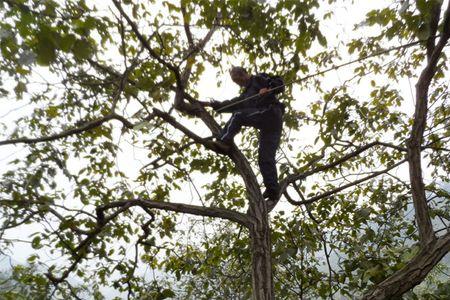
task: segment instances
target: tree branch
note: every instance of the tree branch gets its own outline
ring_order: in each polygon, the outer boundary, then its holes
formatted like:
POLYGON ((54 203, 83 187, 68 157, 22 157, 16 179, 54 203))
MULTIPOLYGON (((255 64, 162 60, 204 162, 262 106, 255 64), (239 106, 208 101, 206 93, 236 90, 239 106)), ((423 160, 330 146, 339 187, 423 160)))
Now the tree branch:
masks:
POLYGON ((427 53, 427 57, 429 61, 435 48, 435 38, 432 37, 435 36, 438 27, 439 19, 441 11, 442 3, 444 2, 438 1, 432 1, 432 4, 430 20, 429 24, 430 32, 429 31, 430 36, 427 41, 426 43, 427 53))
POLYGON ((131 19, 123 9, 119 1, 113 0, 112 1, 122 16, 126 19, 128 23, 131 27, 133 32, 152 57, 171 71, 172 71, 176 78, 177 84, 178 86, 182 86, 182 83, 180 75, 179 70, 176 66, 168 62, 161 58, 159 54, 156 53, 145 38, 140 32, 137 26, 131 19))
POLYGON ((211 139, 202 138, 184 126, 180 123, 176 121, 174 117, 158 109, 154 108, 153 111, 155 115, 161 118, 167 122, 193 140, 198 143, 213 151, 223 154, 228 154, 230 150, 230 147, 224 144, 212 141, 211 139))
POLYGON ((330 196, 350 187, 357 185, 365 181, 369 180, 387 172, 399 166, 408 160, 404 159, 389 167, 383 170, 375 172, 370 175, 354 181, 334 189, 326 192, 301 201, 288 200, 291 204, 295 205, 299 205, 310 204, 326 197, 330 196))
POLYGON ((214 32, 220 27, 215 24, 213 26, 201 41, 196 45, 192 45, 190 48, 189 52, 184 56, 183 61, 184 61, 193 55, 197 54, 199 52, 204 48, 207 43, 211 38, 214 33, 214 32))
POLYGON ((182 13, 183 19, 183 24, 187 39, 190 46, 193 46, 194 44, 193 37, 190 29, 190 25, 188 21, 188 17, 186 9, 186 1, 182 0, 180 3, 180 8, 182 13))
POLYGON ((56 286, 65 280, 87 254, 88 253, 87 248, 94 239, 110 221, 114 219, 122 213, 134 206, 139 206, 152 216, 148 209, 161 209, 167 211, 179 212, 202 216, 226 219, 250 228, 252 224, 252 219, 244 214, 226 209, 210 207, 206 207, 191 205, 180 203, 174 203, 154 201, 142 199, 134 199, 130 200, 118 201, 96 207, 97 224, 96 228, 89 232, 88 236, 74 249, 75 253, 74 255, 75 259, 69 267, 63 273, 60 277, 56 277, 49 272, 46 275, 56 286), (115 212, 105 217, 105 212, 113 208, 119 208, 115 212))
POLYGON ((390 276, 382 282, 376 285, 374 289, 364 296, 364 300, 392 299, 397 298, 423 281, 428 274, 450 250, 450 233, 449 233, 432 241, 424 247, 422 247, 417 255, 407 263, 405 267, 390 276))
POLYGON ((141 199, 131 199, 133 200, 128 200, 113 202, 97 207, 97 214, 102 213, 107 210, 113 208, 139 206, 143 208, 154 209, 160 209, 168 211, 191 214, 200 216, 221 218, 222 219, 226 219, 240 224, 249 227, 251 223, 251 219, 246 215, 241 213, 226 209, 211 207, 207 207, 177 203, 164 202, 141 199))
POLYGON ((427 65, 420 75, 416 87, 416 102, 414 116, 414 120, 409 139, 407 143, 408 152, 409 170, 411 184, 411 188, 417 223, 419 230, 419 235, 422 246, 432 241, 435 237, 427 203, 422 175, 421 154, 422 145, 428 110, 428 92, 431 81, 436 72, 436 67, 442 51, 450 36, 450 1, 444 15, 443 26, 443 30, 442 35, 429 58, 427 65))
MULTIPOLYGON (((175 107, 176 109, 193 116, 200 116, 207 126, 215 133, 218 129, 218 125, 206 111, 200 103, 195 102, 190 105, 186 104, 183 100, 185 95, 185 88, 190 72, 187 68, 182 76, 178 67, 162 59, 153 49, 145 38, 139 31, 137 26, 126 13, 123 9, 119 1, 115 0, 112 0, 114 4, 119 11, 121 15, 125 18, 135 34, 144 47, 145 47, 152 57, 173 72, 176 78, 175 101, 175 107)), ((214 26, 200 44, 196 46, 190 55, 194 54, 201 50, 212 35, 216 28, 216 26, 214 26)))
POLYGON ((294 174, 288 175, 285 179, 281 180, 280 184, 282 187, 282 192, 286 189, 289 184, 295 181, 304 179, 307 177, 319 172, 325 171, 335 167, 357 156, 363 152, 375 146, 383 146, 387 147, 392 148, 399 151, 406 151, 406 148, 405 148, 387 143, 376 141, 365 145, 361 146, 354 151, 340 158, 329 164, 320 166, 308 171, 302 172, 304 173, 294 174))
POLYGON ((43 142, 52 141, 63 138, 80 133, 87 131, 100 126, 104 123, 113 119, 119 120, 127 128, 133 128, 134 125, 122 116, 113 113, 108 115, 107 115, 102 118, 85 123, 83 126, 76 128, 71 129, 49 136, 42 137, 38 138, 20 138, 0 141, 0 146, 12 144, 22 144, 20 143, 29 144, 33 144, 43 142))

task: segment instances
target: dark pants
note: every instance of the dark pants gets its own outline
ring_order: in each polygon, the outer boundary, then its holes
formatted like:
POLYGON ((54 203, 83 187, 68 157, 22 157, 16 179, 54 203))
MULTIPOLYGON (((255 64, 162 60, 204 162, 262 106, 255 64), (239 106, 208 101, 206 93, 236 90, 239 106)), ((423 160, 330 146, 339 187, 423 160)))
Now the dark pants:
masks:
POLYGON ((226 142, 232 141, 234 137, 240 130, 242 126, 250 126, 259 129, 259 137, 258 162, 263 179, 265 187, 269 190, 278 192, 279 188, 275 157, 276 151, 279 145, 282 129, 282 118, 283 112, 281 106, 276 104, 266 108, 247 108, 234 112, 222 130, 220 139, 226 142))

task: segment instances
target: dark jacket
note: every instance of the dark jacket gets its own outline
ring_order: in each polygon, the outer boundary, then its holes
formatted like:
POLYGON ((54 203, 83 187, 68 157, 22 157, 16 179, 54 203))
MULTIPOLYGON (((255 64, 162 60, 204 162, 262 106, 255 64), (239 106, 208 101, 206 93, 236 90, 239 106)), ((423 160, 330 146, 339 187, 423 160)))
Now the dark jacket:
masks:
POLYGON ((279 104, 283 106, 276 97, 275 95, 284 91, 284 86, 266 94, 263 96, 257 96, 251 99, 238 103, 240 101, 246 98, 259 94, 259 91, 263 88, 272 88, 281 86, 283 83, 282 79, 278 77, 275 77, 271 79, 263 74, 259 74, 257 75, 252 75, 250 79, 249 84, 245 87, 243 92, 239 96, 234 98, 230 100, 226 100, 220 103, 220 106, 216 107, 215 110, 219 110, 219 113, 229 112, 233 112, 239 110, 247 108, 264 108, 269 106, 272 104, 279 104), (222 108, 226 106, 226 108, 222 108))

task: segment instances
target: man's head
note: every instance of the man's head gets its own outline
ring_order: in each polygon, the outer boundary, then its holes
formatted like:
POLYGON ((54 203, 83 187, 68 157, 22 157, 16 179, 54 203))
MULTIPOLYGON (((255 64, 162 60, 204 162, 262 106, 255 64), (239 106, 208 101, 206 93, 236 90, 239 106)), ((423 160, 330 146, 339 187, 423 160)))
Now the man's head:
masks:
POLYGON ((233 66, 230 71, 230 75, 233 81, 240 86, 246 86, 248 83, 250 79, 250 76, 247 72, 243 67, 235 66, 233 66))

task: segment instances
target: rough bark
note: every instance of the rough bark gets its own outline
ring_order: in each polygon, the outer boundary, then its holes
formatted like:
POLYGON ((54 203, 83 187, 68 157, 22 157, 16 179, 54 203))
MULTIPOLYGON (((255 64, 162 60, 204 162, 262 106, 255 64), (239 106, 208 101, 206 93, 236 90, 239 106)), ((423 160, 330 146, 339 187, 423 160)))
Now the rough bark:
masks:
POLYGON ((265 208, 265 203, 260 203, 264 206, 263 211, 264 213, 254 218, 254 225, 250 228, 250 233, 252 245, 252 278, 253 300, 265 300, 274 299, 274 290, 272 266, 270 232, 270 226, 269 226, 267 210, 265 208))
POLYGON ((379 284, 369 293, 364 296, 363 300, 393 299, 392 298, 401 296, 404 293, 423 281, 428 274, 433 268, 450 250, 450 233, 448 233, 444 236, 434 240, 421 249, 417 255, 403 268, 379 284))
MULTIPOLYGON (((409 168, 412 195, 414 204, 417 224, 419 231, 419 235, 421 246, 425 247, 427 243, 432 242, 435 238, 432 226, 426 199, 424 184, 422 176, 421 149, 428 111, 428 93, 431 82, 436 72, 437 64, 443 49, 449 38, 450 30, 449 26, 450 10, 450 3, 449 3, 444 16, 443 25, 444 31, 436 46, 427 43, 428 63, 420 75, 416 87, 416 101, 413 126, 412 127, 410 137, 407 144, 409 168)), ((433 12, 433 21, 439 16, 439 12, 433 12)))
POLYGON ((238 223, 247 227, 251 225, 249 218, 244 214, 232 210, 213 207, 206 207, 181 203, 173 203, 169 202, 153 201, 146 199, 134 199, 130 200, 119 201, 106 204, 97 208, 97 216, 101 211, 101 214, 108 209, 115 208, 138 206, 151 209, 157 209, 201 216, 218 218, 225 219, 238 223))
POLYGON ((268 211, 255 175, 248 161, 242 153, 237 148, 233 148, 230 154, 231 159, 233 160, 240 174, 244 181, 248 195, 249 201, 249 208, 247 213, 252 223, 249 228, 251 240, 252 264, 252 299, 257 300, 269 300, 274 299, 274 290, 272 266, 270 228, 268 217, 268 211))
MULTIPOLYGON (((429 213, 422 174, 421 152, 428 110, 428 91, 433 78, 437 70, 437 64, 443 49, 450 37, 450 1, 447 6, 442 24, 443 31, 441 37, 436 45, 430 42, 427 43, 427 65, 421 73, 416 86, 416 102, 413 123, 411 130, 410 137, 407 143, 407 156, 409 164, 409 170, 411 185, 411 189, 415 212, 416 223, 419 231, 419 241, 420 249, 418 254, 403 268, 373 288, 373 290, 366 295, 363 299, 390 299, 400 296, 407 291, 413 288, 418 284, 423 281, 428 274, 433 268, 450 250, 450 232, 440 238, 436 238, 429 213)), ((432 15, 432 22, 437 22, 440 14, 437 10, 440 6, 435 6, 432 15)), ((437 26, 433 25, 433 29, 436 30, 437 26)), ((432 36, 436 32, 431 32, 432 36)))

